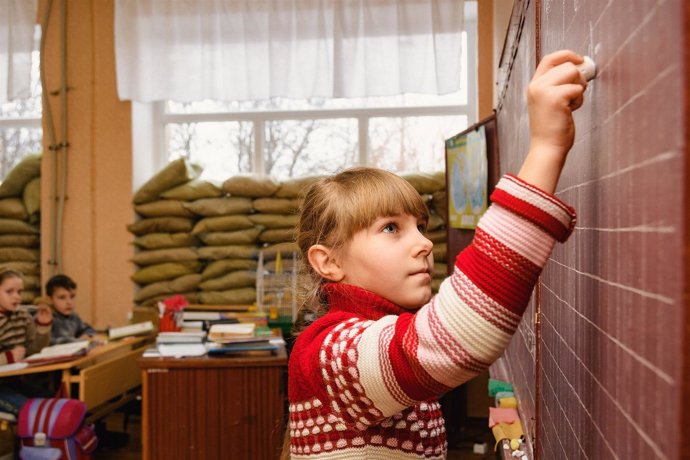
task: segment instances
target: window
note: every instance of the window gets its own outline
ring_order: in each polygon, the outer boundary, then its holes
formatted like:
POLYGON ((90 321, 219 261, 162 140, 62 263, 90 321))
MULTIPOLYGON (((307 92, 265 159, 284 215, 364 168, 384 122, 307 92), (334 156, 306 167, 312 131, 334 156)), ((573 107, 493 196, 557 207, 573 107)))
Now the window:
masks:
POLYGON ((34 36, 35 50, 32 54, 31 87, 31 98, 6 102, 0 105, 0 181, 4 180, 9 171, 27 154, 39 152, 42 150, 42 130, 41 123, 42 105, 39 66, 40 56, 37 50, 40 39, 40 29, 37 25, 35 38, 34 36))
POLYGON ((157 154, 153 167, 158 170, 169 161, 183 157, 201 165, 205 171, 201 178, 220 181, 240 172, 274 176, 279 179, 309 175, 327 174, 351 165, 376 166, 396 172, 411 171, 438 171, 444 168, 444 140, 461 131, 476 120, 476 2, 466 1, 465 30, 463 34, 463 70, 460 92, 443 96, 411 95, 350 99, 317 99, 304 100, 274 99, 263 101, 177 103, 172 101, 153 105, 152 121, 155 134, 152 147, 157 154))

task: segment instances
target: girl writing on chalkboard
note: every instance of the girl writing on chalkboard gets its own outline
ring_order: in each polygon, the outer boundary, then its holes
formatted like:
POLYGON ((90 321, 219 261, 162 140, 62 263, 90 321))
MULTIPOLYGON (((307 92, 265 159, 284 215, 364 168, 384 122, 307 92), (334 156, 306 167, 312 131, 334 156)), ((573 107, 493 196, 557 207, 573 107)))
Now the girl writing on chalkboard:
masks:
POLYGON ((428 217, 426 208, 418 193, 404 180, 386 171, 369 168, 354 168, 316 182, 306 193, 299 224, 297 241, 314 284, 309 309, 319 316, 296 340, 289 362, 289 418, 285 456, 291 458, 365 459, 446 458, 446 438, 438 397, 482 372, 502 353, 519 323, 535 283, 556 241, 565 242, 575 223, 574 210, 552 195, 574 137, 573 111, 582 106, 586 82, 576 67, 584 58, 570 51, 559 51, 542 59, 528 88, 531 146, 519 174, 504 176, 496 186, 491 205, 478 224, 473 243, 457 256, 454 273, 443 282, 436 297, 431 292, 432 244, 424 235, 428 217))

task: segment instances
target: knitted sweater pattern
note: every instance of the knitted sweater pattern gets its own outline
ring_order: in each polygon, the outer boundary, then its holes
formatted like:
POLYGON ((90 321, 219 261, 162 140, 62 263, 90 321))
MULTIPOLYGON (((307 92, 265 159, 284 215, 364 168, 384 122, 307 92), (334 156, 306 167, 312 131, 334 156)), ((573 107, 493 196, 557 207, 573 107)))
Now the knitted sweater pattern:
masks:
POLYGON ((493 203, 478 223, 473 242, 456 257, 454 273, 443 282, 437 295, 418 311, 408 311, 369 291, 345 284, 326 284, 323 288, 329 304, 329 312, 306 329, 299 337, 291 353, 288 385, 290 448, 291 459, 443 459, 446 455, 446 439, 444 423, 437 398, 482 372, 503 352, 518 325, 539 275, 556 241, 565 241, 574 227, 575 211, 552 196, 508 174, 499 181, 491 198, 493 203))
POLYGON ((49 344, 50 338, 50 325, 37 325, 29 312, 24 307, 20 307, 16 311, 4 314, 0 314, 0 346, 4 352, 0 354, 0 364, 14 363, 14 358, 10 350, 19 345, 26 347, 26 356, 36 353, 49 344))

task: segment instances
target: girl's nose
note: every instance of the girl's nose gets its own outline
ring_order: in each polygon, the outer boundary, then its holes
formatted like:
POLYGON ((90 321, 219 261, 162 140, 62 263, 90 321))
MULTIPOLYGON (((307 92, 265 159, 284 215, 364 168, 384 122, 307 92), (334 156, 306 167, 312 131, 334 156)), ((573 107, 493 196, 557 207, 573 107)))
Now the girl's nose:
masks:
POLYGON ((425 256, 432 252, 433 246, 433 242, 427 238, 424 234, 420 233, 419 235, 420 241, 419 243, 420 253, 424 255, 425 256))

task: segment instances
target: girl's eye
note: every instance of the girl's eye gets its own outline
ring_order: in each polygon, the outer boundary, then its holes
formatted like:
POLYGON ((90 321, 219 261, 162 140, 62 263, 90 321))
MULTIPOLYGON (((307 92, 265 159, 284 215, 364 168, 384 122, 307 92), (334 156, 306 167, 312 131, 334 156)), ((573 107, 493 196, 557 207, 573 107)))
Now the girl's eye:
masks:
POLYGON ((394 233, 397 229, 397 228, 396 224, 392 223, 388 223, 383 229, 383 232, 386 233, 394 233))

